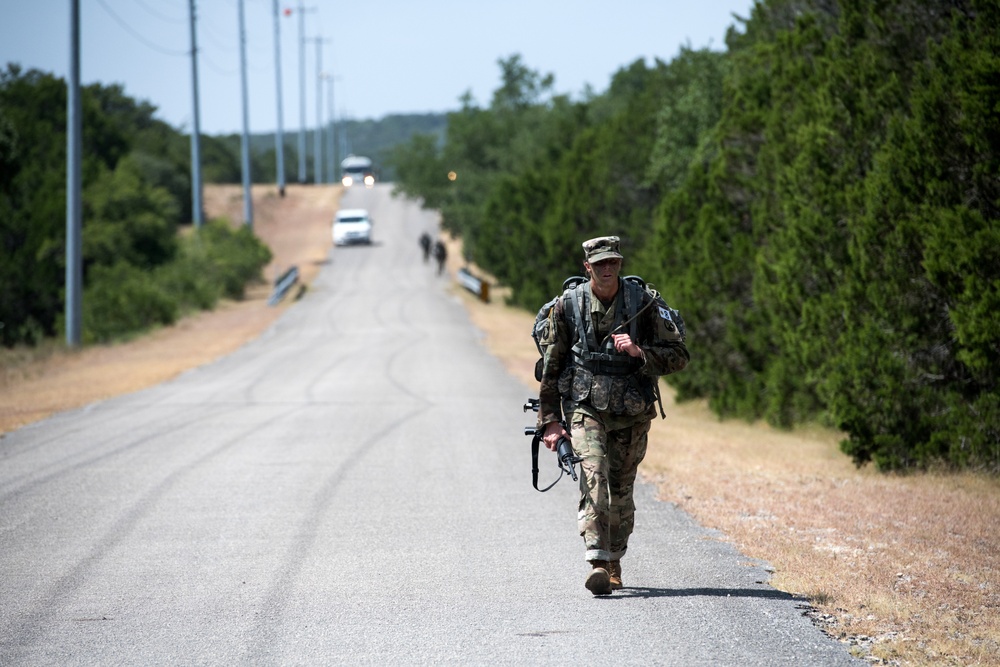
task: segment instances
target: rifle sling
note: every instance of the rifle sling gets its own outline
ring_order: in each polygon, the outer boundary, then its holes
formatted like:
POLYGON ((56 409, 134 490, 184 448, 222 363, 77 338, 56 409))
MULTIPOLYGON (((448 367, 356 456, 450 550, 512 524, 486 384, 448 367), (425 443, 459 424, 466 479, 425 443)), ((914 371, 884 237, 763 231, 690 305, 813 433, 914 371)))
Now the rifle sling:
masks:
POLYGON ((535 490, 541 492, 545 492, 552 488, 562 477, 566 473, 560 466, 560 475, 553 483, 543 489, 539 489, 538 484, 538 475, 539 471, 538 464, 538 459, 539 445, 542 438, 542 432, 537 430, 531 442, 532 460, 532 480, 535 490))

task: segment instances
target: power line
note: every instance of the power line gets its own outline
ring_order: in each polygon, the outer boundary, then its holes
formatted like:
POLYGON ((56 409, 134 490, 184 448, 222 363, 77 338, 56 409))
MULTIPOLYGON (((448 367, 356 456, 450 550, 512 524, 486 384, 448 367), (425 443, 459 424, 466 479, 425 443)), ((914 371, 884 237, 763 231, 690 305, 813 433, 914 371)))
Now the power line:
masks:
POLYGON ((189 21, 185 18, 176 18, 163 15, 151 7, 142 0, 132 0, 149 14, 163 21, 174 24, 185 24, 189 21))
POLYGON ((234 42, 230 38, 220 36, 226 32, 221 30, 206 16, 200 20, 200 26, 205 37, 216 46, 226 51, 235 51, 238 47, 238 41, 234 42))
MULTIPOLYGON (((207 16, 201 16, 199 21, 200 35, 205 38, 202 44, 209 43, 216 47, 215 52, 217 56, 220 51, 227 57, 239 48, 238 42, 227 42, 227 38, 221 36, 228 32, 223 30, 207 16)), ((209 69, 220 75, 229 77, 239 73, 239 67, 225 67, 220 65, 209 56, 210 50, 203 47, 199 52, 202 59, 209 69)), ((249 62, 245 64, 251 72, 268 73, 272 71, 272 66, 266 62, 262 64, 249 62)))
POLYGON ((214 63, 208 56, 203 48, 200 52, 200 56, 203 62, 211 69, 218 74, 227 77, 238 74, 239 70, 236 68, 230 69, 224 68, 214 63))
POLYGON ((180 56, 185 57, 190 54, 186 51, 179 51, 163 48, 151 42, 135 30, 125 21, 121 18, 102 0, 97 0, 98 4, 123 28, 139 41, 149 48, 165 55, 172 56, 180 56))

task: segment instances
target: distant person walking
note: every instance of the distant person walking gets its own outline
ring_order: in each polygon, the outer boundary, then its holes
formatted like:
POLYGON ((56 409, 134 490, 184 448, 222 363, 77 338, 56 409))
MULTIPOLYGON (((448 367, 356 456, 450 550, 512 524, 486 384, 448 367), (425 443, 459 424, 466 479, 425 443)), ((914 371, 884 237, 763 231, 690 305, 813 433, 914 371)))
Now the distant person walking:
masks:
POLYGON ((431 237, 427 232, 423 232, 418 240, 423 253, 423 260, 426 264, 429 260, 432 243, 431 237))
POLYGON ((442 274, 447 256, 447 251, 441 240, 437 240, 434 245, 434 256, 438 264, 438 268, 437 272, 439 276, 442 274))

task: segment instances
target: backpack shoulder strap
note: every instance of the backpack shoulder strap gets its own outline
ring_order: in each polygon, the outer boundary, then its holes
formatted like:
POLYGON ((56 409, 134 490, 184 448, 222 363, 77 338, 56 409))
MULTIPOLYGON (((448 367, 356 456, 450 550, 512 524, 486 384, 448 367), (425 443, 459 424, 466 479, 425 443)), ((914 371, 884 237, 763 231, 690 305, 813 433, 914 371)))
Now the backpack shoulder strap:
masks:
POLYGON ((589 293, 586 281, 577 284, 563 294, 568 299, 577 332, 577 344, 584 353, 597 348, 597 343, 593 331, 593 327, 587 327, 584 317, 589 317, 590 310, 589 293))

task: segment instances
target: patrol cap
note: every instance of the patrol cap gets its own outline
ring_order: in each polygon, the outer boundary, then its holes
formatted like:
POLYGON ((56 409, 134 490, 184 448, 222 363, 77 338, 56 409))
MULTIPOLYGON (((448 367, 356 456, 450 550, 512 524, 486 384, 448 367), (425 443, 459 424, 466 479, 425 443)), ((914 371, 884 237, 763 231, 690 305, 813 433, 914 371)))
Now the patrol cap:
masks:
POLYGON ((582 245, 585 252, 587 262, 592 264, 603 260, 615 258, 624 259, 619 250, 620 237, 615 236, 606 236, 592 239, 585 241, 582 245))

